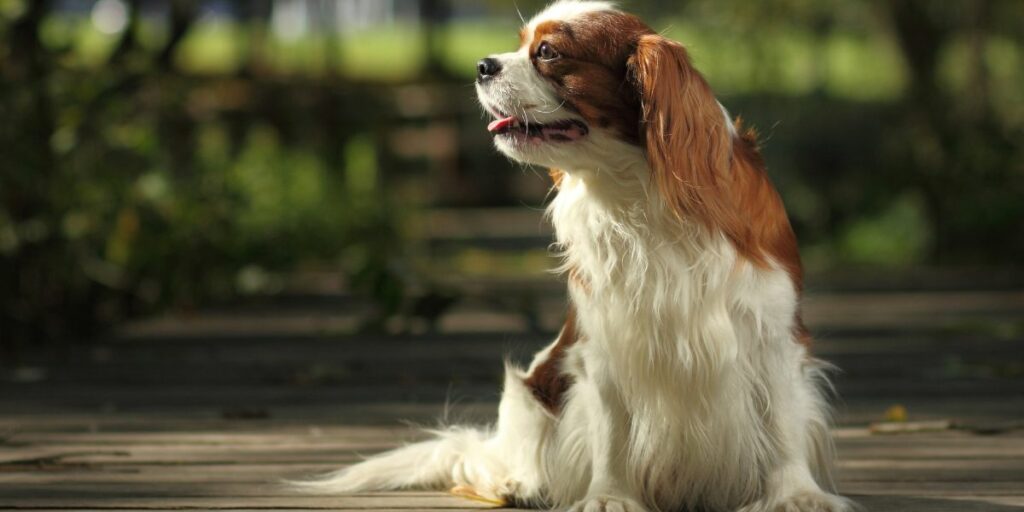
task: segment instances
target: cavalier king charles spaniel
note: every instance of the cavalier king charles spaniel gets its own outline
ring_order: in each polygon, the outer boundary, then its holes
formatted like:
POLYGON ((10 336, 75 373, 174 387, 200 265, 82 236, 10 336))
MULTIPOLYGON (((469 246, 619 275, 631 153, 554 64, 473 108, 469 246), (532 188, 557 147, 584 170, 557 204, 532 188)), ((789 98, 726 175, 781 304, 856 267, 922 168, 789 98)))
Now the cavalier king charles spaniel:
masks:
POLYGON ((732 121, 680 44, 661 36, 638 19, 606 2, 563 0, 549 6, 521 29, 519 49, 480 60, 476 88, 481 105, 495 120, 488 126, 498 150, 517 162, 550 167, 557 193, 549 208, 571 297, 565 324, 556 340, 537 354, 527 370, 508 365, 497 423, 489 429, 448 428, 429 440, 387 452, 308 484, 312 490, 340 492, 441 487, 497 504, 568 509, 577 512, 702 511, 848 511, 855 505, 835 494, 824 366, 809 354, 810 338, 799 313, 802 273, 797 243, 781 200, 767 176, 754 134, 732 121))

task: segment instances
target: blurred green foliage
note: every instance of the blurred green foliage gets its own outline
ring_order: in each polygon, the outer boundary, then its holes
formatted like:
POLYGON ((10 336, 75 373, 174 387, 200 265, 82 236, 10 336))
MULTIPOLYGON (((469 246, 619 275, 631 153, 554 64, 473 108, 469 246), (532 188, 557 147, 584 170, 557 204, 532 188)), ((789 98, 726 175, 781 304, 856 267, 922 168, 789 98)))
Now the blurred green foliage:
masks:
POLYGON ((192 39, 163 40, 179 49, 141 43, 146 37, 101 42, 97 34, 80 35, 83 23, 54 18, 43 1, 15 7, 6 1, 0 20, 0 157, 4 169, 0 176, 0 345, 90 335, 129 316, 173 306, 180 309, 241 294, 270 292, 282 285, 276 273, 317 262, 348 271, 357 286, 364 282, 385 306, 402 292, 387 263, 398 246, 395 219, 398 213, 377 186, 376 148, 366 134, 374 129, 378 106, 375 92, 328 77, 288 81, 237 74, 209 76, 181 73, 172 61, 160 56, 187 54, 192 39))
MULTIPOLYGON (((486 54, 511 50, 516 45, 517 9, 506 2, 487 2, 493 17, 456 17, 442 5, 466 6, 466 2, 425 1, 425 23, 399 22, 338 33, 313 32, 292 40, 275 37, 269 27, 270 0, 229 2, 239 15, 235 19, 201 16, 198 0, 168 0, 169 14, 163 23, 132 13, 127 30, 105 35, 87 17, 54 12, 54 1, 0 0, 0 209, 0 346, 57 338, 84 337, 130 316, 170 307, 185 308, 242 294, 274 292, 284 286, 281 276, 301 266, 341 269, 351 286, 376 300, 381 320, 408 299, 408 238, 402 219, 430 200, 430 194, 400 183, 400 170, 459 167, 464 194, 503 204, 522 203, 493 169, 511 169, 481 141, 458 133, 454 159, 399 156, 389 145, 398 118, 428 134, 432 125, 479 123, 474 113, 433 113, 407 85, 430 84, 458 105, 472 105, 473 62, 486 54)), ((812 269, 827 270, 846 265, 1018 265, 1024 252, 1024 4, 1018 0, 851 0, 827 2, 804 0, 691 0, 675 3, 635 0, 624 3, 668 35, 685 43, 728 107, 761 128, 770 169, 785 198, 812 269)), ((536 252, 527 251, 520 262, 470 251, 452 261, 470 274, 493 274, 496 261, 509 268, 544 264, 536 252)), ((517 5, 526 15, 543 5, 540 0, 521 0, 517 5)))

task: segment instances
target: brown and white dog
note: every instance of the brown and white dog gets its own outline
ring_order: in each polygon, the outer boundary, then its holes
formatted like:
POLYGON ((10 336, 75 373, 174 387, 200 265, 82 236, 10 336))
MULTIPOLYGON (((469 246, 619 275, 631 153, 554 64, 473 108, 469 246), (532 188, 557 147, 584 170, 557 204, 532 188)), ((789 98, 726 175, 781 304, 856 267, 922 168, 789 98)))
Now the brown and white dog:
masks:
POLYGON ((828 411, 822 392, 822 364, 809 356, 809 336, 800 319, 801 267, 797 244, 781 200, 766 174, 754 135, 733 122, 689 59, 683 46, 659 35, 635 17, 604 2, 562 0, 551 5, 522 28, 520 49, 480 61, 477 88, 480 103, 496 120, 489 125, 498 149, 517 162, 551 167, 557 192, 548 212, 556 230, 571 297, 568 318, 557 340, 538 354, 527 370, 508 367, 496 426, 490 429, 454 428, 436 433, 436 438, 380 455, 309 484, 313 490, 341 492, 415 488, 451 488, 496 502, 579 511, 847 511, 854 506, 833 493, 828 411))

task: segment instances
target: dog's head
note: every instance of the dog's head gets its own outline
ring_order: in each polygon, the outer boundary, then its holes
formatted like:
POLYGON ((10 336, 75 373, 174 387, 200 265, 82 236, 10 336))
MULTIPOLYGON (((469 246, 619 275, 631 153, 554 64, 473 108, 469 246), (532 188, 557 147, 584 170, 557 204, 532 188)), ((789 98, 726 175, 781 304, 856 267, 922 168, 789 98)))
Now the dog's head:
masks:
POLYGON ((479 62, 477 88, 481 104, 496 119, 489 126, 499 150, 516 161, 598 176, 615 175, 612 185, 624 184, 621 176, 638 177, 653 185, 664 204, 680 219, 696 221, 711 233, 723 233, 746 258, 767 267, 769 260, 784 265, 799 282, 800 266, 796 242, 783 205, 766 174, 753 131, 740 134, 700 73, 693 67, 683 46, 656 33, 636 17, 615 9, 609 2, 559 0, 531 20, 521 31, 518 51, 488 57, 479 62))
POLYGON ((477 92, 482 105, 495 119, 488 127, 500 152, 520 162, 566 169, 594 170, 616 154, 634 147, 644 153, 658 180, 683 181, 697 185, 712 179, 729 162, 731 125, 704 79, 692 66, 683 46, 657 34, 637 17, 617 10, 608 2, 561 0, 548 7, 521 29, 518 51, 490 56, 478 62, 477 92))

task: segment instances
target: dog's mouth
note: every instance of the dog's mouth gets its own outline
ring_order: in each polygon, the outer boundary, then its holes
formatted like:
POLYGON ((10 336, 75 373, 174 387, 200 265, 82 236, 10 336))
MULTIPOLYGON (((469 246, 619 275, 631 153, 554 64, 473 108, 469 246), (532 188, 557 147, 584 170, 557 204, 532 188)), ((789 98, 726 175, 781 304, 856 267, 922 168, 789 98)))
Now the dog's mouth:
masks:
POLYGON ((589 135, 589 127, 581 121, 573 119, 569 119, 547 123, 527 122, 513 116, 498 115, 496 120, 489 124, 488 131, 496 136, 502 136, 534 142, 557 142, 561 143, 577 141, 589 135))

